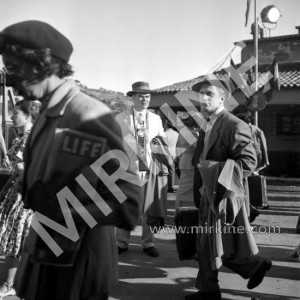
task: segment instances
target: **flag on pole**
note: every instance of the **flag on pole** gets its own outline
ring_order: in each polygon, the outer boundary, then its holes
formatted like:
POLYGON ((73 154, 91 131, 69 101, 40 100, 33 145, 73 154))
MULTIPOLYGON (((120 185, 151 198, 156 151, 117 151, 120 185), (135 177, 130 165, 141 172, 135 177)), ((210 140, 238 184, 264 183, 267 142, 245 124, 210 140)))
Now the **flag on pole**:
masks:
POLYGON ((265 84, 264 89, 263 91, 267 99, 267 101, 271 101, 273 97, 273 91, 280 91, 280 80, 279 76, 278 59, 278 50, 274 57, 273 61, 269 69, 269 71, 272 75, 273 76, 267 84, 265 84))
POLYGON ((247 74, 246 81, 249 86, 250 86, 251 88, 255 81, 255 77, 254 79, 255 76, 253 68, 254 70, 254 66, 252 66, 246 74, 247 74))
MULTIPOLYGON (((238 85, 233 78, 233 73, 232 75, 230 71, 229 72, 228 74, 229 78, 229 83, 231 90, 231 94, 233 95, 239 87, 238 85)), ((237 68, 232 58, 230 60, 230 64, 233 69, 236 70, 237 70, 237 68)))
POLYGON ((280 91, 280 81, 279 74, 278 57, 278 51, 275 55, 275 56, 272 63, 270 72, 271 72, 273 76, 272 81, 271 88, 273 84, 273 87, 275 91, 280 91))
POLYGON ((250 67, 248 71, 246 73, 246 81, 249 86, 252 87, 252 86, 255 82, 255 64, 254 57, 255 56, 251 55, 250 62, 250 67))
POLYGON ((246 18, 245 23, 245 27, 247 27, 249 16, 250 8, 251 4, 251 0, 247 0, 247 6, 245 16, 246 18))

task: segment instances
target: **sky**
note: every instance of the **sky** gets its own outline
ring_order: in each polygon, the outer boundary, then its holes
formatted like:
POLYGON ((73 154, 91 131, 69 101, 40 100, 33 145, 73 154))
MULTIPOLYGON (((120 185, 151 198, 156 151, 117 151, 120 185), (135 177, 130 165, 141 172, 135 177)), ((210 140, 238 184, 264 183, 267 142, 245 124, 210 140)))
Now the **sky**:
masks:
MULTIPOLYGON (((158 88, 182 81, 191 79, 207 73, 220 63, 234 46, 234 42, 252 38, 249 27, 254 20, 254 0, 252 0, 248 25, 245 27, 246 0, 0 0, 0 30, 14 23, 29 20, 39 20, 49 23, 69 38, 73 45, 74 49, 70 62, 75 72, 74 78, 90 88, 104 88, 125 93, 130 90, 133 82, 140 81, 146 81, 150 83, 150 88, 158 88)), ((266 5, 276 5, 280 10, 282 15, 275 30, 270 31, 272 36, 298 33, 294 26, 300 26, 300 0, 257 0, 257 16, 266 5)), ((239 54, 234 53, 234 62, 239 63, 239 54)))

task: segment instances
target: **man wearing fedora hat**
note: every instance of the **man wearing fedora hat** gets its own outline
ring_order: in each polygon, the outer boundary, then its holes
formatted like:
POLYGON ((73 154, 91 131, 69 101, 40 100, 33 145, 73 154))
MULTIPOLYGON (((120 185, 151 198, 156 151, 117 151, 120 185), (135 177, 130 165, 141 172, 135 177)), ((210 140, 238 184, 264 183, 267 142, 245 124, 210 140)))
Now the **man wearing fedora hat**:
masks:
MULTIPOLYGON (((149 168, 151 160, 151 154, 150 141, 157 136, 165 136, 161 118, 148 110, 152 91, 147 82, 140 81, 132 84, 132 91, 127 92, 127 96, 132 97, 133 103, 133 107, 129 110, 122 112, 116 116, 116 121, 120 124, 124 141, 124 147, 129 157, 131 166, 138 169, 141 179, 147 180, 149 173, 149 168)), ((150 227, 147 224, 147 218, 144 213, 142 216, 142 237, 141 241, 143 249, 149 256, 155 257, 159 257, 159 252, 154 245, 153 233, 150 231, 150 227)), ((130 232, 122 229, 117 229, 116 233, 118 250, 121 253, 128 250, 128 245, 130 237, 130 232)), ((144 195, 146 195, 148 186, 146 182, 144 186, 144 195)), ((141 207, 143 208, 145 199, 142 199, 141 207)))
POLYGON ((194 200, 199 209, 199 231, 197 235, 197 250, 199 269, 196 285, 199 291, 191 295, 187 295, 184 299, 213 300, 221 300, 221 293, 218 281, 218 269, 223 265, 229 268, 244 278, 249 279, 247 287, 251 290, 261 283, 267 270, 271 268, 272 262, 257 255, 258 251, 249 223, 247 209, 249 201, 245 192, 245 178, 251 174, 256 166, 256 155, 250 130, 247 124, 225 110, 224 103, 231 95, 227 81, 214 78, 206 78, 192 87, 193 91, 199 93, 201 113, 206 120, 202 125, 192 162, 195 167, 194 184, 194 200), (238 232, 237 228, 244 229, 238 232))

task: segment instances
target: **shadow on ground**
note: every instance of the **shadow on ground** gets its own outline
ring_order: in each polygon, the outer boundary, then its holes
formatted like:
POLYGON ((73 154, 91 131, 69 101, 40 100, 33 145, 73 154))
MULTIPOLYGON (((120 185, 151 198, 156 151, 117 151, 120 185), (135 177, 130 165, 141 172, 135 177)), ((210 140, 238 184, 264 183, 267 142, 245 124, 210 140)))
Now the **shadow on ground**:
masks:
POLYGON ((242 298, 259 300, 298 300, 299 298, 288 296, 277 295, 264 293, 260 293, 249 291, 232 290, 226 289, 222 289, 222 292, 224 296, 223 295, 222 300, 228 300, 230 299, 226 297, 226 293, 227 294, 238 297, 236 299, 242 298))
MULTIPOLYGON (((272 278, 292 280, 300 281, 300 262, 294 260, 288 257, 287 254, 288 250, 280 247, 265 246, 259 245, 259 255, 271 259, 273 263, 271 270, 267 272, 267 276, 272 278), (292 266, 291 266, 290 262, 293 262, 292 266)), ((220 272, 229 273, 235 273, 224 267, 222 267, 220 272)))
MULTIPOLYGON (((196 261, 179 261, 177 254, 175 239, 164 240, 159 238, 156 239, 156 244, 159 248, 161 254, 159 258, 152 258, 146 255, 142 250, 139 236, 132 236, 130 248, 128 252, 122 253, 119 258, 119 264, 120 280, 118 284, 111 294, 111 299, 130 300, 140 299, 145 300, 161 299, 168 300, 183 300, 185 295, 190 294, 196 291, 194 287, 196 277, 198 270, 196 261)), ((267 274, 268 279, 275 280, 274 284, 277 280, 300 281, 300 276, 298 263, 291 264, 292 260, 287 257, 287 247, 259 245, 260 255, 270 258, 274 261, 273 267, 267 274)), ((222 300, 247 300, 253 299, 262 300, 295 300, 299 298, 291 296, 287 296, 247 290, 237 290, 238 287, 233 284, 231 289, 222 289, 222 300)), ((228 274, 233 272, 222 266, 220 272, 228 274)))

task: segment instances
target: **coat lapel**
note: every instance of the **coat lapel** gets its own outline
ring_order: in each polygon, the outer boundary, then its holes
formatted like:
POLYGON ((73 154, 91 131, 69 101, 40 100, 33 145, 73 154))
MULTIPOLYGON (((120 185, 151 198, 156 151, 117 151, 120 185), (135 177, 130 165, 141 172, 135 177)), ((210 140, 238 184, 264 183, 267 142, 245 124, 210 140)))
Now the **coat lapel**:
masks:
POLYGON ((208 143, 206 150, 206 154, 208 153, 210 149, 214 144, 218 138, 219 134, 219 131, 221 127, 223 119, 225 115, 226 111, 224 109, 220 114, 216 121, 215 122, 211 130, 211 133, 209 138, 208 143))
POLYGON ((124 120, 124 124, 125 123, 127 127, 129 132, 134 136, 135 136, 133 122, 133 117, 130 109, 125 116, 124 120))
POLYGON ((35 124, 35 125, 32 129, 30 136, 29 143, 29 147, 32 148, 34 143, 37 139, 40 134, 43 130, 47 123, 47 118, 45 113, 41 115, 35 124))

